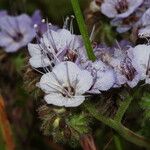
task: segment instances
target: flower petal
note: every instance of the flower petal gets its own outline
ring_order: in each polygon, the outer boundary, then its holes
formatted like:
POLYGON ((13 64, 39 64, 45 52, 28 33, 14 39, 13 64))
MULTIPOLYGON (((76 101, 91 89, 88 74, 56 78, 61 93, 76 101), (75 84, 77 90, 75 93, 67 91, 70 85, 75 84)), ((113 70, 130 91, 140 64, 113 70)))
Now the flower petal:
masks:
POLYGON ((78 74, 77 79, 78 83, 77 81, 76 89, 76 93, 78 94, 82 94, 89 90, 91 87, 93 83, 93 78, 90 72, 89 72, 85 70, 83 71, 82 71, 78 74))
POLYGON ((115 82, 115 76, 113 70, 109 69, 111 70, 104 71, 106 72, 99 71, 97 74, 97 79, 94 85, 93 89, 99 89, 100 91, 104 91, 109 90, 112 86, 113 88, 113 86, 115 82))
POLYGON ((62 86, 68 86, 71 85, 69 84, 74 85, 78 75, 80 71, 79 67, 74 63, 67 61, 69 62, 62 62, 53 68, 53 71, 61 83, 65 85, 62 86))
POLYGON ((30 65, 35 68, 46 67, 51 65, 51 63, 49 59, 48 58, 41 55, 36 55, 38 56, 31 57, 29 60, 30 65))
POLYGON ((61 85, 60 85, 55 77, 55 75, 51 72, 44 74, 41 78, 39 83, 36 85, 39 87, 46 93, 49 94, 51 92, 56 92, 56 93, 60 91, 60 94, 62 90, 61 85))
MULTIPOLYGON (((117 14, 117 12, 114 6, 110 3, 108 3, 104 2, 101 6, 101 12, 105 15, 110 18, 114 18, 117 14)), ((113 2, 112 1, 112 3, 113 3, 113 2)))
POLYGON ((41 55, 41 49, 39 44, 35 44, 29 43, 28 46, 28 50, 31 57, 32 55, 32 57, 37 55, 41 55))
POLYGON ((76 107, 83 103, 83 102, 85 99, 85 97, 83 96, 75 96, 71 98, 68 98, 64 97, 60 94, 51 93, 53 94, 49 94, 44 97, 45 101, 49 104, 53 104, 54 105, 59 106, 63 107, 61 106, 70 107, 76 107))

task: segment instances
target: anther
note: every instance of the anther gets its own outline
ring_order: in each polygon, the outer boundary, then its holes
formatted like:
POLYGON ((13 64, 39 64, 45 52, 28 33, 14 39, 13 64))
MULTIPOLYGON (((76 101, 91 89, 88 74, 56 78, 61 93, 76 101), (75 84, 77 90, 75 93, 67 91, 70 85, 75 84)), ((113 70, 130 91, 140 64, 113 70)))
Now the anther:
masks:
POLYGON ((37 24, 34 24, 34 25, 35 30, 38 26, 37 24))
POLYGON ((41 22, 44 23, 47 21, 44 19, 42 19, 41 22))

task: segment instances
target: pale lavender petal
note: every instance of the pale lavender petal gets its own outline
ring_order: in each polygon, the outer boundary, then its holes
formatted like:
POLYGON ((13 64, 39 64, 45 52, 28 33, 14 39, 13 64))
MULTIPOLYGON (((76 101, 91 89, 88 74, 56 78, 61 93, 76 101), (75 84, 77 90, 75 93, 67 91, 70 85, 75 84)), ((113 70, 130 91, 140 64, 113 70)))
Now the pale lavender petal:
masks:
POLYGON ((83 96, 74 96, 70 98, 63 97, 62 94, 58 94, 54 93, 52 94, 47 95, 44 97, 45 101, 49 104, 52 104, 57 106, 61 106, 62 108, 62 106, 69 107, 76 107, 82 104, 85 99, 85 97, 83 96))

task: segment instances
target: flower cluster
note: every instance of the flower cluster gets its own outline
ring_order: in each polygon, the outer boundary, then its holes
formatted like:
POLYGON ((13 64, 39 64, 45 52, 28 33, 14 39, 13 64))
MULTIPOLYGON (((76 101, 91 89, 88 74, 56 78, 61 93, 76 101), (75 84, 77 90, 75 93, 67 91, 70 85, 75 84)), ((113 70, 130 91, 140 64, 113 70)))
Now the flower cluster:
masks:
POLYGON ((96 94, 100 94, 104 91, 108 91, 112 88, 119 88, 123 86, 127 86, 133 89, 140 81, 145 80, 145 83, 149 83, 149 76, 150 54, 150 45, 139 45, 133 46, 132 44, 125 40, 118 42, 111 47, 109 47, 103 44, 96 44, 93 48, 96 59, 94 62, 89 60, 87 56, 83 41, 80 35, 73 34, 72 26, 69 30, 64 28, 62 29, 56 28, 49 23, 48 29, 41 37, 37 37, 37 43, 29 43, 28 48, 30 56, 29 62, 33 69, 34 69, 43 75, 40 80, 37 84, 38 87, 43 90, 45 94, 44 99, 48 104, 52 104, 56 106, 75 107, 80 105, 87 98, 92 96, 96 94))
POLYGON ((35 11, 32 17, 31 17, 26 14, 22 14, 17 16, 11 16, 5 11, 0 11, 0 47, 3 47, 6 52, 15 52, 21 48, 25 46, 30 42, 31 42, 34 37, 35 37, 36 33, 34 26, 36 24, 40 27, 37 32, 42 33, 44 33, 46 30, 46 24, 41 22, 42 18, 41 19, 41 14, 39 10, 35 11))
POLYGON ((123 33, 128 31, 131 29, 133 30, 138 29, 137 34, 140 34, 141 36, 141 32, 143 33, 147 32, 148 29, 149 31, 149 19, 148 19, 150 14, 149 13, 150 2, 147 0, 105 0, 101 2, 100 6, 100 10, 102 14, 111 19, 111 25, 117 27, 117 32, 119 33, 123 33))

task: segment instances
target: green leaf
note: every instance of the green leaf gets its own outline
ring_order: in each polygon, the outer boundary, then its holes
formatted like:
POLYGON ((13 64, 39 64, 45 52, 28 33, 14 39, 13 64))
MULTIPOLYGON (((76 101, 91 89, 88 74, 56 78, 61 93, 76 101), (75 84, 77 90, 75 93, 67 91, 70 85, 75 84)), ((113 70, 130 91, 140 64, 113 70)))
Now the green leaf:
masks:
POLYGON ((140 102, 141 103, 139 103, 141 108, 144 109, 144 114, 143 112, 144 118, 144 120, 150 119, 150 94, 148 93, 144 93, 144 94, 140 102))
POLYGON ((87 118, 88 117, 86 117, 82 114, 77 115, 71 116, 71 117, 68 122, 69 122, 69 125, 75 130, 82 135, 83 134, 84 134, 88 133, 89 129, 88 127, 89 121, 87 118))
POLYGON ((16 55, 15 57, 12 57, 12 62, 15 66, 18 73, 19 72, 21 71, 24 64, 24 60, 25 62, 24 57, 22 54, 18 54, 20 55, 16 55))

